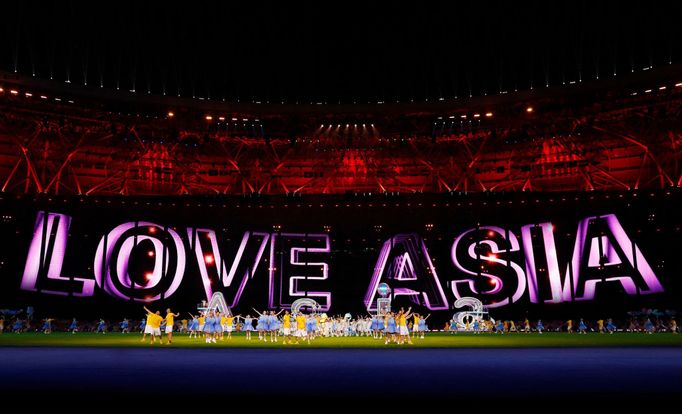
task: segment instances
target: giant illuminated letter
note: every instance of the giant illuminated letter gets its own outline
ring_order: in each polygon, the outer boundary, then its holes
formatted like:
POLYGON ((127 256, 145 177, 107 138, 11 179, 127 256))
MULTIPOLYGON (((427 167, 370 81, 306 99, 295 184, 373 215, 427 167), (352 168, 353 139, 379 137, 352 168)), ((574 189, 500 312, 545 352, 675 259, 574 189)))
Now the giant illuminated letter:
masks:
POLYGON ((249 232, 244 233, 240 244, 228 270, 226 261, 221 253, 215 231, 210 229, 197 229, 187 228, 191 248, 194 250, 207 299, 211 298, 215 289, 220 289, 226 297, 230 307, 237 306, 248 281, 253 278, 263 255, 265 249, 270 239, 269 233, 249 232), (253 261, 247 261, 249 257, 253 257, 253 261), (218 282, 214 287, 214 281, 218 282))
POLYGON ((320 307, 319 311, 328 311, 331 305, 331 292, 320 290, 329 276, 329 264, 319 259, 309 260, 311 256, 315 257, 330 252, 330 242, 328 234, 303 234, 283 233, 271 235, 270 265, 270 287, 269 304, 271 308, 278 307, 289 309, 294 301, 303 297, 314 298, 320 307))
POLYGON ((178 288, 184 275, 185 265, 185 252, 183 243, 177 232, 154 223, 146 222, 129 222, 117 226, 101 239, 97 249, 94 264, 95 279, 99 287, 103 288, 105 292, 119 299, 149 302, 170 297, 178 288), (153 248, 154 265, 152 271, 147 273, 143 283, 135 283, 129 272, 129 264, 130 256, 140 243, 150 241, 153 248))
POLYGON ((572 294, 574 300, 590 300, 594 298, 597 284, 601 282, 617 282, 621 284, 625 292, 629 295, 663 293, 663 288, 654 272, 637 245, 633 243, 614 214, 608 214, 602 216, 585 218, 579 224, 572 258, 566 270, 567 276, 564 281, 563 299, 570 302, 572 294))
POLYGON ((376 310, 376 295, 378 287, 381 282, 386 282, 392 289, 393 298, 401 296, 408 296, 412 302, 426 307, 431 310, 441 310, 448 309, 448 303, 423 239, 416 234, 399 234, 385 241, 378 258, 369 287, 365 296, 364 302, 368 311, 376 310))
POLYGON ((21 283, 21 289, 31 291, 60 295, 89 296, 93 295, 95 281, 91 279, 65 277, 61 275, 62 268, 67 245, 68 231, 71 221, 71 217, 67 215, 42 211, 38 213, 21 283))
POLYGON ((521 228, 528 286, 528 291, 530 302, 537 303, 542 300, 546 303, 558 303, 562 302, 564 298, 563 289, 563 278, 561 274, 557 256, 558 254, 553 233, 553 226, 551 222, 546 223, 526 225, 521 228), (543 244, 543 256, 541 259, 535 250, 532 241, 533 236, 532 232, 534 229, 539 230, 543 244), (546 263, 546 280, 538 277, 538 268, 542 262, 546 263), (542 292, 548 289, 541 289, 546 286, 549 290, 549 297, 542 298, 542 292))
POLYGON ((617 282, 621 284, 625 292, 630 295, 658 293, 663 291, 661 284, 638 247, 630 240, 614 213, 603 216, 584 218, 578 225, 572 258, 567 264, 562 274, 554 238, 552 223, 544 223, 522 226, 522 235, 528 282, 529 297, 531 302, 559 303, 563 301, 582 300, 590 300, 594 298, 597 284, 601 282, 617 282), (543 257, 539 258, 532 241, 532 231, 535 227, 540 229, 543 246, 543 257), (546 263, 546 280, 540 279, 537 271, 541 263, 546 263), (543 285, 549 287, 549 297, 542 297, 543 285), (626 264, 628 269, 621 270, 626 264))
POLYGON ((510 231, 494 226, 484 226, 468 230, 462 233, 455 239, 451 251, 451 257, 454 265, 464 273, 475 278, 469 277, 452 281, 451 287, 454 294, 457 299, 474 295, 483 302, 485 306, 491 308, 504 306, 517 301, 523 296, 526 288, 526 276, 522 268, 513 261, 499 257, 503 254, 508 255, 520 251, 520 247, 517 237, 510 231), (509 268, 514 272, 515 280, 504 279, 486 270, 494 264, 509 268), (472 265, 468 266, 462 263, 461 257, 467 257, 473 260, 472 265), (479 250, 483 245, 489 249, 489 253, 484 255, 479 250), (472 233, 477 235, 485 235, 484 238, 474 237, 465 238, 472 233), (504 283, 510 284, 515 283, 511 288, 504 283), (473 264, 475 270, 470 269, 473 264))

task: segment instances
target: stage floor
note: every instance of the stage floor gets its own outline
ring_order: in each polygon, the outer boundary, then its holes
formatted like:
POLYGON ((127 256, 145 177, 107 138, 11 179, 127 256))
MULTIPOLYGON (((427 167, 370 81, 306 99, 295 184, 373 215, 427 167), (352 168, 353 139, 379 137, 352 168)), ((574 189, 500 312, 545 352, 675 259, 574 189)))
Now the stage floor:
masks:
POLYGON ((156 395, 182 398, 207 394, 283 397, 357 397, 374 398, 401 397, 409 399, 434 398, 458 398, 472 402, 482 398, 513 398, 535 400, 571 396, 590 399, 625 397, 628 401, 638 397, 664 396, 682 392, 682 347, 580 348, 410 349, 379 350, 375 349, 194 349, 160 348, 2 347, 0 351, 0 388, 9 395, 31 393, 36 395, 61 396, 70 400, 106 398, 116 395, 132 398, 156 395))

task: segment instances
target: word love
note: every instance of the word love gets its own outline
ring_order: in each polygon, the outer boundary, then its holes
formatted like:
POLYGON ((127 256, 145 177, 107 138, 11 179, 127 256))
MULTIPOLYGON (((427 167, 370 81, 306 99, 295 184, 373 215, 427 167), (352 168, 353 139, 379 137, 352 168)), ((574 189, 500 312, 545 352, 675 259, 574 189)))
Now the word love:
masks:
MULTIPOLYGON (((184 240, 176 230, 149 222, 130 222, 119 225, 101 238, 94 257, 94 279, 63 275, 62 271, 67 245, 68 233, 72 218, 63 214, 39 211, 36 221, 20 289, 58 295, 94 296, 95 285, 117 299, 150 302, 167 298, 176 293, 184 278, 188 260, 184 240), (140 250, 147 259, 150 268, 141 280, 131 275, 131 263, 140 250)), ((188 249, 194 253, 207 300, 213 296, 214 288, 221 291, 232 308, 238 304, 248 283, 262 266, 261 262, 268 261, 268 307, 289 308, 296 299, 303 297, 314 298, 325 312, 331 305, 331 292, 314 289, 329 278, 329 264, 315 258, 322 254, 331 252, 328 234, 308 234, 245 232, 231 262, 224 261, 215 231, 209 229, 187 228, 188 249)))

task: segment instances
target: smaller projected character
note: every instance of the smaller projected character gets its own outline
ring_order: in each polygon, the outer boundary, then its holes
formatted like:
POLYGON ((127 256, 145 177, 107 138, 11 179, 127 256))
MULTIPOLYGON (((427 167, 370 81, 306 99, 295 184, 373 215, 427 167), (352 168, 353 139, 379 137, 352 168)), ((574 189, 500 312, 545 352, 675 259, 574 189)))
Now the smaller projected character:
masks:
POLYGON ((479 299, 471 297, 464 297, 457 300, 454 304, 455 308, 471 307, 469 310, 461 311, 454 314, 452 319, 456 322, 456 327, 464 327, 464 331, 472 331, 477 333, 483 330, 492 330, 488 328, 488 322, 492 323, 491 328, 495 325, 495 320, 490 317, 487 310, 479 299))
POLYGON ((380 298, 377 299, 377 304, 376 313, 379 317, 388 314, 391 310, 391 289, 387 283, 380 283, 377 289, 377 293, 379 294, 380 298))

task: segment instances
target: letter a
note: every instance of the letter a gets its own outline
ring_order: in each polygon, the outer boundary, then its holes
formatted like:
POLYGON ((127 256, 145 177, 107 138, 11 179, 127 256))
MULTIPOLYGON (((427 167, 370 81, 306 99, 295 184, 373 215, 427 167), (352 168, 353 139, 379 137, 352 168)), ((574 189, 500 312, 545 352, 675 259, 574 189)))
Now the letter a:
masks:
POLYGON ((444 310, 448 309, 447 299, 441 285, 423 239, 416 234, 399 234, 384 242, 367 292, 364 301, 367 311, 376 311, 376 303, 375 299, 378 286, 381 282, 385 282, 391 286, 393 297, 407 296, 415 303, 426 307, 431 310, 444 310))

